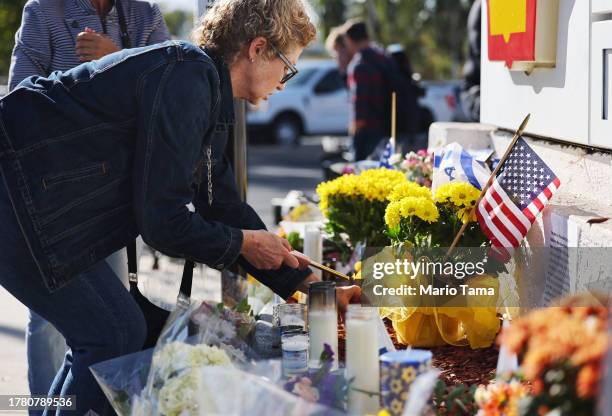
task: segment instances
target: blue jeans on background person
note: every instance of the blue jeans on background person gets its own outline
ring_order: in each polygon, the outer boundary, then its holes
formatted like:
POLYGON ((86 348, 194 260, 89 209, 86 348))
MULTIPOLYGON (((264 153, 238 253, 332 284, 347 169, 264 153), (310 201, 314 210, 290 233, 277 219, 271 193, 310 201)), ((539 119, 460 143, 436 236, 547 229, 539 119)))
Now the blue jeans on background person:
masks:
MULTIPOLYGON (((28 382, 31 395, 47 395, 56 376, 63 362, 68 348, 64 338, 56 328, 33 310, 29 310, 29 316, 26 334, 26 340, 28 367, 28 382)), ((123 249, 106 258, 108 264, 127 289, 129 289, 126 251, 123 249)))
POLYGON ((89 369, 90 365, 119 356, 135 352, 141 349, 146 335, 146 323, 140 309, 106 261, 100 261, 84 272, 77 276, 61 289, 51 292, 46 288, 22 234, 4 184, 4 175, 0 173, 0 223, 2 227, 2 237, 0 241, 0 284, 26 306, 49 321, 65 338, 70 349, 66 354, 61 368, 56 376, 50 391, 51 395, 76 396, 76 413, 64 411, 56 414, 84 414, 91 409, 100 415, 113 414, 109 404, 89 369))

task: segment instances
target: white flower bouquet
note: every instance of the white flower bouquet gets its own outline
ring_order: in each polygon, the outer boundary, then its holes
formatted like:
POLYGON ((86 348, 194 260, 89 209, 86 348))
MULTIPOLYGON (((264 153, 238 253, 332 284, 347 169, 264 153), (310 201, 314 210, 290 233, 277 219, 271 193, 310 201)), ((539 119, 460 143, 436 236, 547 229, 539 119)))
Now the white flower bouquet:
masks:
POLYGON ((177 415, 185 411, 195 414, 195 395, 198 389, 198 370, 218 366, 246 365, 249 361, 259 358, 249 345, 252 330, 255 326, 255 319, 239 304, 237 310, 230 310, 219 304, 192 301, 190 306, 177 306, 170 316, 155 348, 126 356, 120 357, 92 366, 91 369, 99 384, 116 411, 119 415, 142 414, 177 415))
POLYGON ((196 303, 192 301, 191 306, 185 307, 178 306, 172 313, 154 349, 118 358, 94 365, 91 370, 117 413, 121 416, 161 415, 165 416, 238 415, 280 415, 297 414, 301 415, 320 414, 333 415, 338 413, 334 410, 319 404, 309 402, 284 390, 280 360, 263 360, 250 345, 255 321, 249 313, 232 310, 208 302, 196 303))

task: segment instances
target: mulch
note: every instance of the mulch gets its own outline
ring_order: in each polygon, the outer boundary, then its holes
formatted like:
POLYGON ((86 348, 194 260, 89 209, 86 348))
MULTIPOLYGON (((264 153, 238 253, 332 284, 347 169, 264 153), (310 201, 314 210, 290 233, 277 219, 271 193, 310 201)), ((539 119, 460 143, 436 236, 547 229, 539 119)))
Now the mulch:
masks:
MULTIPOLYGON (((468 385, 475 384, 487 384, 495 376, 495 372, 499 350, 497 346, 494 345, 488 348, 474 350, 468 347, 458 347, 447 345, 447 346, 428 348, 433 354, 432 366, 441 371, 440 378, 448 385, 453 385, 464 384, 468 385)), ((345 332, 344 328, 341 324, 339 327, 339 357, 340 361, 344 361, 345 357, 345 332)), ((397 349, 407 349, 406 345, 398 343, 396 335, 389 321, 385 319, 385 325, 394 344, 397 349)))

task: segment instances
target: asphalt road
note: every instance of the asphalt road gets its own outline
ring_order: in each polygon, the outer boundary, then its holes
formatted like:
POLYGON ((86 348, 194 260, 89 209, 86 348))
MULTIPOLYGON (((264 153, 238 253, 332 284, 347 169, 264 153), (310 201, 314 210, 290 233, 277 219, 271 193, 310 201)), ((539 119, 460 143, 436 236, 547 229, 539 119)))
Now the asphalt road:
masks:
POLYGON ((248 171, 248 181, 247 200, 259 214, 269 228, 273 225, 273 212, 271 202, 272 198, 283 197, 291 190, 300 190, 306 193, 314 193, 315 187, 323 178, 320 160, 323 153, 321 146, 321 139, 317 137, 307 137, 302 140, 302 145, 295 147, 284 147, 273 145, 259 145, 249 146, 247 155, 248 171))

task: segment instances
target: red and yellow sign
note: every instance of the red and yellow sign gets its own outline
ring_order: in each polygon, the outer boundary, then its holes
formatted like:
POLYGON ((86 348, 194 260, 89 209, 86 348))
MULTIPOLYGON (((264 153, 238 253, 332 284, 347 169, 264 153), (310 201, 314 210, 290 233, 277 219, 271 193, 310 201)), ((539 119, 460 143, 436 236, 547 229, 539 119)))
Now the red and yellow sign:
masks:
POLYGON ((504 61, 507 67, 512 68, 514 61, 529 62, 536 62, 536 24, 537 0, 488 0, 488 47, 489 61, 504 61))

